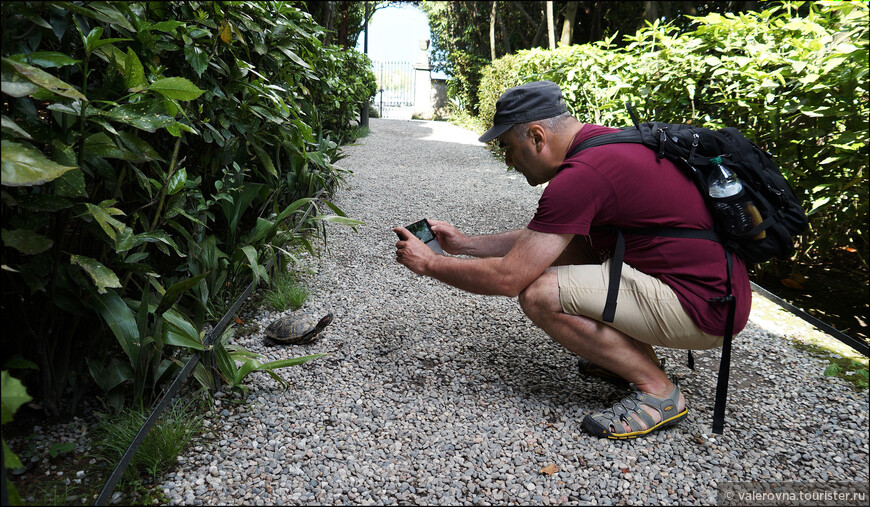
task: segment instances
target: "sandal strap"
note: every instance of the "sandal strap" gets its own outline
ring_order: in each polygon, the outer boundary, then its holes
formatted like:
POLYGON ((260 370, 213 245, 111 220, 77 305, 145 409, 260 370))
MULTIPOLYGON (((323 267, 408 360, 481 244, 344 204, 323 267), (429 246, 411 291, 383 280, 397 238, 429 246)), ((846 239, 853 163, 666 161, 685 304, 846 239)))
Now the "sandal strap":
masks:
POLYGON ((675 385, 671 393, 665 398, 658 398, 642 392, 636 391, 632 394, 640 403, 648 405, 658 411, 661 416, 661 420, 665 421, 673 417, 679 413, 678 408, 678 404, 680 393, 679 388, 675 385))

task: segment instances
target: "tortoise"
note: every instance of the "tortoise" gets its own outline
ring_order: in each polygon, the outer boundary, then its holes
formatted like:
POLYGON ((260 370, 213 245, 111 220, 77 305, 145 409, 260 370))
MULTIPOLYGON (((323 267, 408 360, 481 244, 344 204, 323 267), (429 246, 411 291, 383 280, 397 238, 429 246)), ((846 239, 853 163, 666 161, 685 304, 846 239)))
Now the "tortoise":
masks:
POLYGON ((277 319, 268 325, 264 332, 265 336, 264 342, 268 345, 278 344, 283 345, 289 345, 306 344, 314 342, 321 331, 333 321, 333 314, 329 313, 318 320, 311 316, 302 312, 294 312, 277 319))

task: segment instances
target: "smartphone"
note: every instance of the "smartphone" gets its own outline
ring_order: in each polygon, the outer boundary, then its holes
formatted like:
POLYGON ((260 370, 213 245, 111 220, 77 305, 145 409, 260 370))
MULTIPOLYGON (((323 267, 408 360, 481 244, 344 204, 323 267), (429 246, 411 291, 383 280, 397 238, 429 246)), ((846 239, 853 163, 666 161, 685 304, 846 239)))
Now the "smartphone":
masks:
MULTIPOLYGON (((423 219, 407 226, 406 229, 413 234, 436 253, 440 254, 444 254, 430 225, 426 219, 423 219)), ((399 234, 400 239, 405 239, 399 234)))

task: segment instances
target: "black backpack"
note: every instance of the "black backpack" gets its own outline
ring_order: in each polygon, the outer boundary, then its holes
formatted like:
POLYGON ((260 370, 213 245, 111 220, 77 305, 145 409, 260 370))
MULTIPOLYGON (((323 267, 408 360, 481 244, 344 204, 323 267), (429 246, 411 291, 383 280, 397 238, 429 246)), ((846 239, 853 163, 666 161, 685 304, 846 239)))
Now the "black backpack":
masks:
MULTIPOLYGON (((710 300, 711 304, 728 303, 729 307, 720 366, 713 420, 713 432, 721 434, 724 426, 724 413, 730 364, 731 343, 736 305, 731 289, 732 251, 749 263, 762 262, 772 258, 789 259, 795 251, 793 237, 806 229, 808 221, 800 201, 772 159, 772 155, 762 150, 734 128, 724 128, 716 131, 690 125, 652 122, 640 123, 630 105, 626 105, 635 125, 614 133, 599 135, 584 141, 568 153, 567 159, 587 148, 616 143, 639 143, 655 151, 659 159, 666 158, 686 172, 695 183, 708 205, 714 218, 714 230, 702 230, 679 228, 616 228, 617 240, 603 318, 605 322, 613 322, 624 253, 624 234, 636 234, 703 239, 720 242, 725 247, 727 266, 727 294, 710 300), (725 165, 735 173, 743 185, 745 197, 753 202, 759 210, 762 221, 751 230, 737 234, 732 233, 733 227, 715 213, 716 200, 708 195, 707 176, 714 167, 709 159, 720 156, 725 165), (762 239, 755 239, 762 231, 766 234, 762 239)), ((694 370, 694 361, 689 351, 689 366, 694 370)))

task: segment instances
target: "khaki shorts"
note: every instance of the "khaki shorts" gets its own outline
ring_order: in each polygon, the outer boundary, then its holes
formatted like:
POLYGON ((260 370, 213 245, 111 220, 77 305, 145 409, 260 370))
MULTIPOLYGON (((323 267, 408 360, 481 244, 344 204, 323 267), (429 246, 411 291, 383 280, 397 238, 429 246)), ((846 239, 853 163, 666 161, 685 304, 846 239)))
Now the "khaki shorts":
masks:
MULTIPOLYGON (((621 282, 619 288, 614 322, 606 324, 643 343, 671 348, 699 350, 722 346, 723 337, 708 334, 699 329, 685 311, 672 289, 660 280, 637 270, 623 263, 621 282)), ((561 306, 565 313, 583 316, 602 321, 612 261, 608 259, 603 264, 590 264, 559 266, 557 270, 561 306)))

